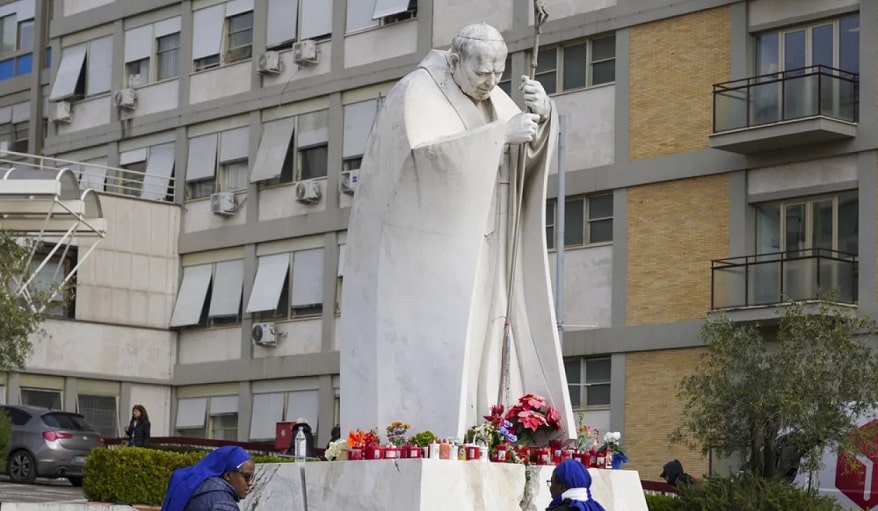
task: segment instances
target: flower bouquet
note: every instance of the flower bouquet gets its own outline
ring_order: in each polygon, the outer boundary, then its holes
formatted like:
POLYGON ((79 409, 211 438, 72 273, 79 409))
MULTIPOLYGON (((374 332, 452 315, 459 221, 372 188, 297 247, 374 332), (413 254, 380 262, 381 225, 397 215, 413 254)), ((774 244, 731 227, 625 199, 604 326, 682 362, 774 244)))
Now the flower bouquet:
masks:
POLYGON ((612 458, 608 460, 612 469, 620 469, 622 465, 628 461, 627 452, 620 442, 621 438, 621 434, 618 432, 607 432, 604 436, 604 442, 600 450, 605 453, 605 458, 612 458))
POLYGON ((517 438, 519 444, 528 445, 548 445, 550 436, 561 429, 560 414, 555 408, 550 406, 544 397, 534 394, 526 394, 520 398, 516 404, 509 408, 504 419, 512 424, 512 432, 517 438))
POLYGON ((381 449, 376 430, 366 431, 358 430, 350 430, 347 442, 353 452, 354 449, 360 449, 363 453, 364 459, 379 459, 383 457, 383 450, 381 449))

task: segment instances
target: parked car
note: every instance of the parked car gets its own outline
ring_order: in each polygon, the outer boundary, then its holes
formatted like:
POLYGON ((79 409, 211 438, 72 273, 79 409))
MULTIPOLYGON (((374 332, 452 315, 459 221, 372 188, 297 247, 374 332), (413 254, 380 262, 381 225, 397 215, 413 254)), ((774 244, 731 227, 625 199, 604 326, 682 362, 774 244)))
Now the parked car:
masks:
POLYGON ((82 486, 82 470, 89 452, 93 448, 103 446, 104 438, 79 414, 45 408, 21 405, 2 405, 0 409, 8 415, 12 424, 12 436, 6 465, 8 474, 12 481, 22 483, 32 483, 38 476, 52 478, 67 478, 73 486, 82 486))

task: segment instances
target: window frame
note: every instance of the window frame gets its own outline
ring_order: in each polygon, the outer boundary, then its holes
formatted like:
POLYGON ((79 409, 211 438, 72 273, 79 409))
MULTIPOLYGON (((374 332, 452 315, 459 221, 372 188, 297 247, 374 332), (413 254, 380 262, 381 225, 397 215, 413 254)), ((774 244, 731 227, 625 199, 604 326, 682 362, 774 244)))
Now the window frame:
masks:
POLYGON ((579 357, 565 359, 565 375, 566 373, 568 364, 577 364, 579 373, 577 383, 571 383, 572 378, 568 375, 568 394, 573 387, 579 388, 579 395, 578 404, 574 404, 574 400, 571 393, 570 398, 573 411, 577 412, 582 411, 605 410, 610 410, 612 403, 612 357, 608 355, 599 356, 579 357), (588 404, 588 388, 598 386, 609 388, 609 398, 606 403, 588 404), (606 363, 609 374, 609 378, 605 379, 591 379, 588 369, 589 363, 606 363))
POLYGON ((254 22, 253 10, 230 15, 225 17, 223 42, 224 40, 223 63, 231 64, 244 61, 252 58, 254 22), (238 35, 246 33, 249 32, 249 41, 245 44, 240 44, 233 46, 233 38, 238 35), (249 18, 249 26, 233 30, 232 24, 237 20, 249 18), (234 55, 238 50, 242 50, 243 55, 234 55))
POLYGON ((570 41, 546 48, 538 56, 538 67, 535 73, 535 79, 541 82, 549 95, 553 95, 573 91, 583 90, 615 84, 616 77, 615 66, 617 51, 615 42, 616 33, 598 35, 584 39, 570 41), (582 85, 565 86, 565 51, 585 45, 586 60, 583 66, 584 74, 582 85), (594 84, 594 66, 608 62, 614 62, 613 80, 594 84), (612 57, 603 58, 597 61, 593 59, 595 41, 605 41, 613 38, 614 53, 612 57), (554 83, 552 84, 543 81, 539 78, 546 75, 554 75, 554 83))
POLYGON ((180 59, 179 57, 181 32, 178 31, 155 38, 155 81, 160 82, 165 80, 176 79, 180 77, 180 59), (161 72, 163 59, 171 54, 175 55, 176 62, 174 74, 167 76, 162 76, 161 72), (166 49, 162 49, 161 40, 170 40, 170 38, 176 38, 176 45, 166 49))
MULTIPOLYGON (((287 268, 282 289, 276 309, 250 313, 256 321, 281 321, 301 319, 314 319, 322 317, 324 308, 323 303, 298 306, 293 306, 293 294, 295 263, 296 253, 312 249, 304 249, 291 252, 290 262, 287 268)), ((327 247, 313 247, 319 248, 324 250, 323 255, 324 259, 327 247)), ((326 269, 324 264, 323 271, 325 275, 326 269)))
MULTIPOLYGON (((614 243, 612 235, 609 240, 592 241, 592 223, 610 221, 612 233, 612 226, 614 222, 614 216, 591 217, 590 202, 596 198, 609 197, 611 201, 611 212, 614 202, 614 192, 606 191, 583 195, 567 196, 565 200, 565 205, 570 203, 581 202, 583 211, 582 224, 582 242, 574 244, 565 243, 564 249, 606 245, 614 243)), ((545 227, 547 246, 548 250, 557 250, 556 241, 557 215, 558 211, 557 204, 557 198, 547 200, 546 223, 545 227)), ((565 235, 570 223, 565 222, 565 235)), ((567 216, 569 209, 565 207, 565 216, 567 216)))
POLYGON ((297 148, 297 166, 295 175, 296 177, 295 182, 302 181, 327 178, 328 172, 329 161, 328 148, 328 143, 321 143, 303 147, 297 148), (322 170, 322 174, 316 175, 305 176, 305 161, 311 161, 306 158, 306 153, 309 153, 313 151, 321 151, 325 154, 323 158, 325 162, 322 170))
MULTIPOLYGON (((754 237, 755 251, 756 255, 781 252, 785 253, 800 250, 815 250, 814 231, 815 227, 814 222, 815 216, 814 209, 816 204, 831 201, 832 205, 832 238, 830 250, 851 253, 839 248, 841 220, 839 213, 839 207, 841 203, 841 199, 852 196, 856 198, 857 209, 859 213, 859 198, 856 190, 846 190, 835 193, 793 198, 774 201, 767 201, 752 204, 754 212, 754 237), (759 209, 768 206, 778 206, 778 246, 767 252, 760 252, 759 227, 760 218, 759 209), (787 250, 787 217, 786 212, 789 207, 804 206, 805 217, 804 221, 805 227, 804 232, 805 236, 803 249, 787 250)), ((857 244, 859 241, 859 232, 857 232, 857 244)), ((857 250, 853 255, 859 255, 857 250)))

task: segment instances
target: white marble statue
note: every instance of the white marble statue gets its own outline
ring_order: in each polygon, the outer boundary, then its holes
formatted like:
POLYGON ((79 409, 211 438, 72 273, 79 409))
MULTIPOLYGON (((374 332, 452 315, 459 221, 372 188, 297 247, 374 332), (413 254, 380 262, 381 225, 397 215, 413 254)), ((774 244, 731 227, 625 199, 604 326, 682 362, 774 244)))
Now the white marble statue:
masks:
POLYGON ((411 423, 414 432, 429 429, 441 437, 462 437, 466 429, 481 422, 500 395, 501 361, 508 299, 511 330, 508 389, 500 399, 508 406, 524 393, 542 394, 560 411, 565 437, 576 436, 553 310, 545 235, 546 181, 557 132, 554 108, 540 83, 522 76, 520 85, 528 112, 522 113, 508 95, 496 86, 504 70, 507 49, 500 32, 484 23, 463 27, 447 51, 431 51, 415 69, 392 88, 383 103, 368 140, 350 220, 343 288, 340 352, 342 430, 377 427, 381 433, 394 419, 411 423), (516 178, 523 170, 524 179, 517 253, 510 286, 512 212, 517 201, 516 178), (520 169, 519 149, 527 146, 526 169, 520 169))

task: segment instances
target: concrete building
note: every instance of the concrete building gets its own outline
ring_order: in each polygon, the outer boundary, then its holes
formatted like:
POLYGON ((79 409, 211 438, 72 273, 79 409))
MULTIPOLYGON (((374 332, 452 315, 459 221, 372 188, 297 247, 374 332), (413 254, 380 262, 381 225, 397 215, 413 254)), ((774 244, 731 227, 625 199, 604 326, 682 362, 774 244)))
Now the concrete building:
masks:
MULTIPOLYGON (((20 0, 0 4, 0 137, 14 150, 87 163, 75 169, 83 183, 101 191, 109 235, 79 271, 75 301, 57 306, 24 372, 4 375, 2 396, 6 401, 50 404, 83 413, 110 435, 118 435, 132 404, 143 403, 150 412, 154 434, 246 440, 271 440, 276 421, 307 417, 324 445, 338 414, 339 365, 337 331, 347 219, 364 142, 381 97, 433 47, 446 47, 460 25, 482 19, 504 32, 511 51, 502 87, 527 71, 533 38, 531 2, 431 0, 20 0)), ((564 350, 573 401, 592 427, 621 431, 634 469, 655 480, 664 461, 679 457, 691 474, 707 472, 710 460, 666 441, 682 409, 675 388, 703 350, 697 330, 710 309, 729 309, 743 319, 771 316, 782 295, 809 298, 828 281, 842 290, 842 300, 872 314, 878 309, 876 279, 878 0, 546 0, 550 18, 544 29, 537 74, 567 120, 564 292, 564 350)), ((547 235, 554 237, 557 200, 547 204, 547 235)))

